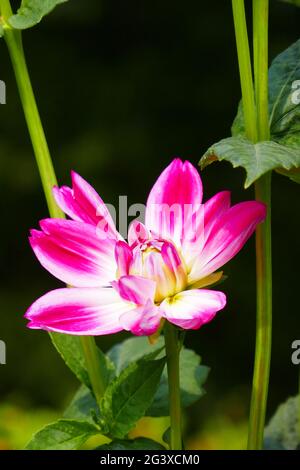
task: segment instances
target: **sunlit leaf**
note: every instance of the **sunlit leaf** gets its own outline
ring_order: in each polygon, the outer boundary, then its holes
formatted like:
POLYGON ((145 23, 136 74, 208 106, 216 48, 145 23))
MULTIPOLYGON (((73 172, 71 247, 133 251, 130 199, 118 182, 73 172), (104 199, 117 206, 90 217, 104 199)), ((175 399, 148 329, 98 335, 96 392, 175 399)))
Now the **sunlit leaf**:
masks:
POLYGON ((242 137, 230 137, 220 141, 209 148, 200 161, 201 168, 205 167, 216 160, 230 162, 234 167, 243 167, 246 171, 246 180, 244 186, 248 187, 261 176, 271 170, 277 169, 294 170, 300 166, 300 148, 288 147, 271 141, 259 142, 255 144, 242 137))
POLYGON ((103 421, 103 432, 111 437, 123 439, 134 426, 138 420, 144 416, 146 411, 151 404, 160 381, 161 375, 166 362, 165 358, 154 360, 147 358, 132 363, 123 370, 118 377, 114 379, 106 389, 104 396, 100 405, 100 414, 103 421))
POLYGON ((10 17, 8 21, 11 26, 16 29, 26 29, 31 27, 37 24, 41 21, 43 17, 49 13, 58 5, 64 3, 69 0, 22 0, 21 5, 16 14, 10 17))
POLYGON ((54 423, 49 424, 35 434, 27 446, 27 450, 71 450, 80 448, 86 441, 90 437, 100 433, 99 429, 94 425, 85 421, 81 421, 62 419, 54 423))

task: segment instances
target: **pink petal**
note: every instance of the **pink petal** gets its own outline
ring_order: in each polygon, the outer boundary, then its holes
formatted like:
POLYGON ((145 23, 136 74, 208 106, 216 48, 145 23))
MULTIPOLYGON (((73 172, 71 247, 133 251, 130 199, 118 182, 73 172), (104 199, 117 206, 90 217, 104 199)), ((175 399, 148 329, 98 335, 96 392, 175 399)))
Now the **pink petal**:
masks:
POLYGON ((118 281, 113 281, 112 284, 122 298, 137 305, 144 305, 149 299, 153 302, 156 287, 156 283, 149 279, 144 278, 140 276, 129 275, 121 277, 118 281))
POLYGON ((229 209, 230 205, 230 191, 223 191, 218 193, 201 206, 201 208, 194 214, 194 218, 188 226, 189 228, 188 236, 184 239, 181 247, 183 258, 188 268, 191 269, 196 257, 200 256, 201 252, 214 224, 217 222, 222 213, 229 209))
POLYGON ((31 230, 30 242, 34 252, 43 267, 60 280, 70 285, 77 287, 93 287, 107 285, 112 280, 116 278, 117 267, 114 255, 115 241, 111 239, 101 240, 97 237, 95 226, 81 222, 59 219, 47 219, 40 222, 42 231, 31 230))
POLYGON ((203 289, 191 289, 177 294, 173 297, 162 302, 160 308, 162 311, 165 318, 172 323, 184 329, 198 329, 204 324, 210 322, 214 317, 217 311, 223 309, 226 304, 226 296, 222 292, 203 289))
POLYGON ((72 180, 72 189, 63 185, 61 188, 53 187, 53 193, 57 203, 62 210, 74 220, 81 221, 97 226, 99 235, 102 234, 104 238, 109 237, 115 239, 121 239, 122 237, 118 233, 112 218, 108 210, 103 201, 91 185, 78 174, 72 170, 71 174, 72 180))
POLYGON ((149 195, 146 210, 146 227, 158 237, 171 240, 176 244, 180 245, 185 236, 185 232, 187 229, 186 219, 191 217, 191 216, 200 206, 202 199, 202 183, 198 172, 189 161, 183 162, 177 158, 164 170, 156 182, 149 195), (187 218, 186 214, 187 210, 189 214, 187 218))
POLYGON ((129 274, 129 269, 131 262, 133 258, 132 250, 131 249, 127 243, 122 241, 118 241, 115 246, 115 257, 118 268, 118 275, 119 277, 124 276, 129 274))
POLYGON ((130 224, 128 232, 128 242, 130 246, 135 246, 139 243, 142 243, 150 239, 151 237, 150 233, 143 223, 140 222, 136 220, 135 220, 130 224))
POLYGON ((160 309, 149 300, 146 305, 139 307, 132 311, 122 314, 120 318, 120 322, 122 326, 125 330, 130 331, 134 334, 138 336, 145 335, 149 336, 155 333, 160 325, 161 315, 160 309))
POLYGON ((122 300, 113 288, 67 288, 54 290, 46 294, 33 303, 26 313, 25 317, 29 320, 28 328, 39 329, 75 335, 103 335, 115 333, 122 330, 119 320, 120 316, 129 310, 133 309, 133 305, 122 300))
POLYGON ((256 226, 265 219, 266 213, 266 207, 264 203, 253 201, 247 201, 235 205, 220 215, 214 224, 211 230, 200 257, 196 259, 189 276, 189 281, 192 283, 217 270, 231 259, 238 253, 255 230, 256 226))

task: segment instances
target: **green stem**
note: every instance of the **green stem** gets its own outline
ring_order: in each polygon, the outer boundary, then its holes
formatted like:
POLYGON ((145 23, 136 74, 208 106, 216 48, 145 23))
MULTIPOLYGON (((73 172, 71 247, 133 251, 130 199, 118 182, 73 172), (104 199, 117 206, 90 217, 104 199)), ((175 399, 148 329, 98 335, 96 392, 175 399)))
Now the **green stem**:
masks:
POLYGON ((257 140, 256 115, 255 105, 253 83, 251 63, 249 46, 246 20, 244 4, 244 0, 232 0, 232 6, 237 50, 238 56, 239 70, 242 93, 243 110, 245 123, 246 134, 248 139, 254 142, 258 141, 257 140))
POLYGON ((171 450, 182 450, 181 422, 181 414, 180 391, 179 361, 180 353, 180 345, 178 339, 178 332, 177 328, 167 321, 164 328, 167 362, 168 377, 169 391, 170 411, 171 433, 171 439, 170 446, 171 450))
POLYGON ((15 75, 25 117, 29 132, 41 179, 49 211, 51 217, 64 217, 63 213, 56 204, 52 194, 52 189, 57 183, 47 143, 36 103, 26 63, 22 42, 21 32, 10 27, 6 21, 12 14, 9 1, 7 0, 0 0, 1 13, 4 20, 4 36, 9 52, 15 75))
POLYGON ((99 365, 99 361, 97 348, 96 343, 94 337, 90 336, 82 336, 80 337, 83 350, 90 379, 94 394, 99 405, 105 391, 105 384, 102 377, 101 372, 99 365))
MULTIPOLYGON (((264 202, 267 206, 267 216, 265 222, 257 227, 256 234, 257 310, 256 342, 255 357, 248 437, 248 449, 262 449, 263 442, 270 370, 272 333, 272 256, 271 233, 271 172, 260 178, 255 184, 255 195, 257 200, 264 202)), ((253 0, 253 23, 255 78, 255 94, 257 109, 257 119, 258 137, 259 141, 268 140, 270 136, 268 109, 268 0, 253 0)))
POLYGON ((260 141, 269 140, 270 136, 268 104, 268 20, 269 0, 253 0, 253 40, 254 62, 255 91, 255 95, 257 118, 257 126, 258 140, 260 141))
MULTIPOLYGON (((41 179, 50 215, 52 217, 64 218, 64 214, 57 205, 54 199, 52 191, 53 186, 57 185, 57 182, 50 154, 33 91, 25 57, 22 42, 21 32, 12 28, 8 23, 8 18, 12 17, 12 12, 9 0, 0 0, 1 21, 4 29, 4 36, 9 52, 15 75, 22 105, 32 144, 41 179)), ((93 337, 81 337, 81 340, 88 370, 95 395, 98 401, 102 397, 104 390, 104 386, 98 361, 96 344, 93 337)))

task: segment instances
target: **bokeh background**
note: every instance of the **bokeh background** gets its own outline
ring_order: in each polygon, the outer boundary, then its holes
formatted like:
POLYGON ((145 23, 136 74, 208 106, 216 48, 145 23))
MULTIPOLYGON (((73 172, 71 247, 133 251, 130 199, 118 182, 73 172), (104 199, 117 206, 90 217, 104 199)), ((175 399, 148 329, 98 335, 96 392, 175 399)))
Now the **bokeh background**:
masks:
MULTIPOLYGON (((35 91, 59 181, 68 185, 70 169, 74 169, 91 182, 106 202, 116 204, 120 195, 127 195, 129 203, 144 202, 154 180, 175 155, 196 163, 208 146, 229 134, 240 96, 238 72, 230 1, 215 2, 143 1, 71 0, 59 7, 38 26, 24 33, 24 45, 35 91)), ((7 343, 7 364, 0 367, 0 448, 22 448, 34 430, 58 416, 77 386, 76 381, 53 348, 46 333, 27 329, 23 314, 31 302, 46 291, 61 285, 39 266, 30 249, 27 238, 29 228, 37 226, 38 220, 48 215, 6 47, 2 39, 0 46, 1 79, 7 84, 7 104, 0 107, 0 171, 1 229, 0 338, 7 343)), ((187 333, 186 344, 197 350, 211 370, 204 398, 186 412, 186 439, 190 448, 244 448, 253 362, 255 326, 255 277, 254 244, 253 238, 238 256, 225 267, 229 278, 223 286, 228 296, 228 306, 213 322, 197 332, 187 333)), ((291 342, 300 337, 299 300, 299 187, 285 178, 275 174, 273 180, 274 325, 273 348, 268 416, 274 412, 278 404, 297 391, 297 368, 291 364, 291 342)), ((288 46, 299 37, 299 9, 275 0, 270 5, 270 59, 288 46)), ((243 190, 243 170, 233 170, 227 163, 207 167, 202 174, 206 199, 221 189, 231 189, 234 202, 253 198, 253 189, 243 190)), ((99 345, 105 350, 123 336, 99 337, 99 345)), ((141 427, 145 429, 154 425, 144 422, 141 427)))

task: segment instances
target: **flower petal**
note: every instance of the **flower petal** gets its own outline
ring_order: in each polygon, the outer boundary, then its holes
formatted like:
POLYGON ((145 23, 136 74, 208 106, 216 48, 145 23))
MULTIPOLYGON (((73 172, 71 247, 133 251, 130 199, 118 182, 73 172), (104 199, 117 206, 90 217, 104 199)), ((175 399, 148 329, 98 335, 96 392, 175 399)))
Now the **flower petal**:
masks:
POLYGON ((255 230, 256 226, 265 219, 266 213, 266 208, 265 204, 255 201, 247 201, 235 205, 226 211, 222 213, 213 226, 200 256, 195 261, 189 275, 189 284, 193 283, 213 272, 217 270, 231 259, 238 253, 255 230))
POLYGON ((122 241, 118 241, 115 246, 115 257, 118 268, 118 275, 119 277, 124 276, 129 274, 129 270, 130 264, 133 258, 132 250, 131 249, 127 243, 122 241))
POLYGON ((163 312, 163 316, 172 323, 184 329, 198 329, 204 324, 210 322, 214 317, 217 311, 223 309, 226 304, 226 297, 223 292, 203 289, 193 289, 176 294, 174 297, 166 299, 160 306, 160 308, 163 312))
POLYGON ((126 312, 135 308, 135 305, 123 301, 118 294, 112 287, 106 288, 65 288, 52 291, 46 294, 33 303, 26 313, 25 317, 29 320, 28 328, 39 329, 75 335, 103 335, 115 333, 122 330, 119 320, 120 316, 126 312))
POLYGON ((117 267, 114 254, 115 245, 116 241, 111 239, 101 240, 97 237, 96 231, 96 227, 82 222, 59 219, 47 219, 40 222, 42 231, 32 230, 31 233, 30 242, 34 252, 43 267, 60 280, 70 285, 77 287, 93 287, 106 285, 112 280, 116 278, 117 267))
POLYGON ((130 331, 134 334, 138 336, 145 335, 149 336, 155 333, 159 327, 161 318, 162 317, 160 309, 150 301, 148 301, 145 306, 141 306, 132 311, 122 314, 120 318, 120 322, 122 326, 125 330, 130 331))
POLYGON ((156 283, 152 280, 144 278, 140 276, 129 275, 121 277, 118 281, 114 281, 111 283, 112 285, 123 299, 128 301, 133 302, 137 305, 142 305, 146 304, 148 300, 153 301, 156 287, 156 283))
POLYGON ((184 260, 189 270, 191 270, 196 257, 200 256, 206 241, 211 231, 213 226, 218 220, 222 213, 229 209, 230 205, 230 191, 223 191, 218 193, 203 204, 201 206, 193 215, 193 219, 190 221, 186 220, 187 224, 186 235, 183 241, 181 249, 184 260))
POLYGON ((72 170, 71 174, 72 182, 72 189, 66 186, 62 186, 61 188, 55 187, 53 189, 53 193, 57 203, 64 212, 74 220, 81 221, 97 226, 99 234, 103 234, 103 238, 109 237, 115 239, 120 239, 122 238, 117 231, 113 220, 106 206, 101 198, 90 184, 86 181, 78 174, 72 170))
POLYGON ((185 220, 187 219, 186 210, 190 214, 195 212, 201 203, 202 199, 202 185, 199 173, 193 165, 187 161, 183 162, 177 158, 164 170, 154 185, 148 197, 145 217, 146 223, 146 227, 157 237, 173 241, 179 247, 185 235, 186 225, 185 220))
POLYGON ((143 223, 137 220, 133 220, 135 221, 132 221, 129 227, 128 234, 128 241, 129 245, 135 247, 138 243, 142 243, 150 239, 151 237, 150 233, 143 223))

